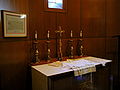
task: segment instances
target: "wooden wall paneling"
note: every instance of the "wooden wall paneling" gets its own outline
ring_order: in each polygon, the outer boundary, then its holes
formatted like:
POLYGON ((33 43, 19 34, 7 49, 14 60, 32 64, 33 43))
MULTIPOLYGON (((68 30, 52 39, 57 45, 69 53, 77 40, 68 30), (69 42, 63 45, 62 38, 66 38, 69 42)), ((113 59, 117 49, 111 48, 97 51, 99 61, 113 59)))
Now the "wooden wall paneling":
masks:
POLYGON ((116 7, 115 8, 116 12, 116 16, 115 16, 117 21, 116 22, 116 31, 117 29, 116 35, 120 35, 120 30, 119 32, 120 26, 119 28, 120 22, 120 12, 118 12, 118 10, 120 7, 120 1, 118 1, 116 0, 116 7))
POLYGON ((85 56, 86 55, 98 57, 105 58, 105 51, 106 53, 105 48, 105 38, 84 38, 83 40, 83 44, 84 50, 83 48, 84 52, 85 56))
POLYGON ((119 88, 119 66, 118 53, 117 55, 118 51, 118 46, 119 48, 118 43, 117 36, 116 38, 114 37, 113 39, 113 36, 119 35, 120 33, 119 28, 120 30, 119 24, 120 26, 120 12, 118 12, 118 10, 120 7, 120 1, 116 0, 106 0, 107 4, 106 9, 107 9, 106 16, 106 21, 107 25, 105 26, 107 26, 106 33, 107 38, 106 41, 106 58, 111 59, 112 61, 112 66, 111 70, 112 76, 112 82, 111 80, 112 84, 113 82, 112 89, 116 88, 116 90, 120 89, 119 88))
POLYGON ((106 56, 107 58, 112 60, 113 62, 111 63, 115 63, 112 65, 116 65, 118 62, 117 61, 118 57, 117 59, 118 47, 118 42, 117 38, 107 38, 106 43, 106 56))
POLYGON ((1 55, 1 64, 10 63, 15 63, 24 62, 25 59, 23 60, 22 58, 26 58, 27 60, 27 56, 25 56, 29 53, 25 51, 27 49, 27 45, 26 42, 28 41, 22 41, 24 42, 21 41, 17 42, 13 41, 15 42, 1 42, 0 44, 1 50, 0 55, 1 53, 0 57, 1 55), (6 61, 7 59, 7 63, 6 61))
POLYGON ((106 32, 105 34, 105 28, 106 30, 105 25, 105 13, 106 9, 105 6, 106 8, 105 4, 106 6, 105 0, 88 0, 84 1, 86 0, 81 0, 81 26, 83 29, 84 38, 85 37, 101 37, 105 36, 106 32))
POLYGON ((35 2, 31 2, 30 0, 29 5, 29 13, 30 17, 29 15, 30 29, 31 32, 30 33, 31 38, 34 38, 34 35, 35 31, 38 31, 38 38, 41 38, 41 33, 40 33, 44 28, 43 23, 44 19, 44 15, 43 10, 44 12, 43 7, 43 0, 36 0, 35 2))
MULTIPOLYGON (((35 1, 29 0, 29 9, 31 14, 32 13, 34 17, 34 14, 36 14, 36 13, 43 13, 44 12, 44 0, 35 0, 35 1), (33 12, 33 13, 32 12, 33 12)), ((38 16, 39 16, 39 15, 38 16)))
POLYGON ((106 0, 107 4, 106 7, 107 5, 106 9, 107 7, 107 14, 106 18, 107 24, 107 35, 108 37, 111 36, 119 35, 120 33, 119 28, 120 30, 119 24, 120 26, 120 12, 117 12, 120 10, 118 10, 120 7, 120 1, 118 0, 106 0))
POLYGON ((117 59, 118 46, 118 42, 117 38, 113 37, 110 37, 106 38, 106 56, 108 59, 115 60, 117 59))
POLYGON ((48 30, 50 31, 50 38, 56 38, 56 34, 55 31, 58 30, 57 23, 57 16, 55 12, 45 12, 44 15, 44 29, 42 33, 42 37, 46 39, 48 30))
POLYGON ((70 32, 70 30, 68 26, 68 23, 66 17, 67 19, 67 9, 65 12, 61 13, 57 13, 57 23, 56 27, 57 25, 57 30, 59 30, 59 26, 61 26, 62 30, 66 31, 62 34, 62 38, 67 38, 71 36, 69 36, 70 34, 69 30, 70 32))
POLYGON ((106 15, 107 15, 106 18, 106 26, 107 24, 106 32, 106 36, 111 36, 113 35, 110 33, 114 32, 112 33, 116 33, 115 24, 116 24, 115 21, 116 23, 115 16, 115 0, 106 0, 107 3, 106 12, 107 10, 106 15), (112 30, 113 30, 114 31, 112 31, 112 30), (110 34, 111 34, 112 35, 110 35, 110 34))
POLYGON ((41 39, 46 39, 48 29, 50 32, 50 38, 55 38, 55 32, 54 32, 56 29, 56 13, 54 12, 45 11, 44 4, 44 0, 38 0, 35 2, 28 2, 30 3, 29 8, 30 6, 30 24, 32 25, 30 25, 32 33, 30 34, 34 37, 33 33, 34 33, 36 29, 38 32, 38 38, 41 39))
POLYGON ((14 90, 12 89, 17 90, 25 90, 27 86, 26 87, 27 80, 26 82, 27 76, 26 76, 27 74, 27 67, 28 63, 27 65, 28 61, 27 61, 29 58, 28 59, 29 53, 30 52, 28 48, 30 48, 27 46, 30 46, 28 42, 24 41, 20 41, 22 42, 1 42, 0 45, 0 61, 1 59, 0 65, 2 69, 1 70, 1 86, 2 90, 14 90))
MULTIPOLYGON (((80 0, 76 0, 72 1, 74 0, 70 0, 66 3, 68 3, 67 6, 67 20, 66 18, 68 26, 68 30, 69 32, 67 33, 70 33, 70 29, 71 30, 73 30, 73 37, 79 37, 80 27, 80 0)), ((68 36, 70 37, 70 34, 68 36)))
POLYGON ((17 90, 22 90, 23 89, 24 90, 26 87, 26 76, 25 78, 26 74, 26 69, 24 64, 22 63, 18 63, 20 64, 14 63, 16 64, 5 64, 3 65, 2 63, 1 68, 2 68, 1 73, 1 90, 14 90, 12 89, 17 90))
POLYGON ((30 35, 29 37, 33 39, 35 38, 35 31, 37 31, 38 37, 38 39, 41 39, 42 37, 42 32, 44 28, 43 22, 44 20, 44 14, 39 14, 41 13, 37 14, 32 14, 31 12, 29 23, 30 21, 30 33, 29 31, 30 35))
POLYGON ((29 9, 29 3, 28 3, 28 0, 17 0, 17 1, 16 0, 12 1, 12 2, 10 0, 11 4, 12 4, 13 1, 14 8, 15 10, 14 11, 16 11, 16 12, 21 12, 21 13, 24 13, 27 14, 29 9))
POLYGON ((50 33, 50 38, 55 38, 56 36, 55 37, 56 23, 56 14, 54 13, 44 12, 46 13, 36 13, 36 11, 33 15, 31 12, 30 17, 30 27, 31 31, 30 35, 34 38, 34 34, 36 29, 38 34, 38 39, 46 39, 47 37, 47 32, 49 29, 50 33))
MULTIPOLYGON (((2 36, 3 31, 0 22, 0 61, 1 59, 0 64, 0 85, 1 83, 0 88, 2 90, 26 90, 27 88, 27 76, 28 66, 30 53, 30 43, 28 44, 27 40, 30 40, 27 38, 3 38, 3 34, 2 36)), ((14 12, 23 13, 29 15, 28 12, 29 9, 28 4, 28 0, 0 0, 0 10, 6 10, 14 12)), ((29 22, 27 22, 28 26, 29 28, 29 22)))
POLYGON ((73 33, 73 37, 75 37, 79 36, 78 30, 79 32, 80 30, 80 0, 72 1, 73 0, 67 2, 67 8, 65 12, 63 13, 57 13, 57 26, 63 26, 63 28, 65 31, 63 35, 63 38, 70 38, 70 32, 72 29, 73 33))

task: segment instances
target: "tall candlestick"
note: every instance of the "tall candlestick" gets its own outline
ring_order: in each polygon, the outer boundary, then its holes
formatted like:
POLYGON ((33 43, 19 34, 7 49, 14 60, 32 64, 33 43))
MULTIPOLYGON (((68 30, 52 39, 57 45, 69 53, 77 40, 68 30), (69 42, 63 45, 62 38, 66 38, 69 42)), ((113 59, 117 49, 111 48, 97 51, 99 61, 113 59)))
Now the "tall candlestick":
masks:
POLYGON ((35 39, 37 39, 37 31, 35 31, 35 39))
POLYGON ((48 29, 47 37, 49 40, 50 35, 50 31, 48 29))
POLYGON ((72 30, 71 29, 71 34, 70 35, 72 39, 73 35, 72 30))

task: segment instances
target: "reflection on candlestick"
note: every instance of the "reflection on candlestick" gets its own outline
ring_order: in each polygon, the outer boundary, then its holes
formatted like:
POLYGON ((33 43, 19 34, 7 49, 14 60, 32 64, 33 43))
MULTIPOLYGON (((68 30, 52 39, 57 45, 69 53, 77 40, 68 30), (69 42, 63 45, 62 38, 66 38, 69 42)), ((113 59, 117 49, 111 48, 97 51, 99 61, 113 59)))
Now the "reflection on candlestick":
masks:
POLYGON ((48 40, 46 41, 47 49, 47 58, 48 62, 49 62, 51 58, 50 55, 51 50, 50 49, 50 40, 48 40))
POLYGON ((70 35, 72 39, 73 35, 72 30, 71 29, 71 34, 70 35))
POLYGON ((80 32, 80 37, 82 37, 82 29, 80 32))
POLYGON ((48 29, 47 37, 49 40, 50 35, 50 31, 48 29))
POLYGON ((37 48, 36 52, 38 55, 39 52, 37 48))
POLYGON ((83 46, 82 44, 80 48, 81 50, 81 55, 79 56, 83 56, 83 46))
POLYGON ((35 39, 37 39, 37 31, 35 31, 35 39))
POLYGON ((35 55, 35 62, 39 62, 40 61, 38 56, 39 52, 37 48, 36 50, 35 55))

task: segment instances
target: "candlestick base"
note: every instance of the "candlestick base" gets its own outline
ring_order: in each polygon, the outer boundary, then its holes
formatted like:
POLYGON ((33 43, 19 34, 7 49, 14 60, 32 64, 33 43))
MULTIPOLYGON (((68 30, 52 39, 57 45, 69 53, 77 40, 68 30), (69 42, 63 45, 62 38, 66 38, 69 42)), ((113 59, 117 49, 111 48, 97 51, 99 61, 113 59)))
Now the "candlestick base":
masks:
POLYGON ((58 61, 62 61, 62 58, 58 57, 58 61))

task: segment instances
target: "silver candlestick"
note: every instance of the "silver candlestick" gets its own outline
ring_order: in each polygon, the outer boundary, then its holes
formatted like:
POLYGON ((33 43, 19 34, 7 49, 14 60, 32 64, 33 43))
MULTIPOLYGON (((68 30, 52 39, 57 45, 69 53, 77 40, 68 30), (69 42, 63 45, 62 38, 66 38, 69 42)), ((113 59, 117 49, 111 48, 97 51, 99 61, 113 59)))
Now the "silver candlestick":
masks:
POLYGON ((73 39, 73 34, 72 29, 70 35, 71 40, 69 40, 70 49, 70 53, 69 57, 71 58, 75 57, 73 55, 73 42, 72 37, 73 39))
POLYGON ((35 31, 35 39, 33 43, 34 43, 35 49, 34 47, 35 51, 35 55, 34 53, 35 56, 35 58, 34 62, 39 62, 40 60, 39 59, 39 55, 38 44, 37 35, 37 31, 35 31))
POLYGON ((84 55, 83 52, 83 40, 82 29, 80 32, 80 39, 78 40, 77 49, 78 56, 83 56, 84 55))
POLYGON ((70 40, 68 41, 70 52, 68 52, 69 54, 69 58, 73 58, 74 57, 73 54, 73 48, 74 50, 73 45, 73 40, 70 40))
POLYGON ((47 39, 46 43, 47 45, 47 60, 49 61, 51 59, 50 54, 51 50, 50 52, 50 31, 48 31, 47 35, 47 39))
POLYGON ((80 48, 81 52, 81 56, 83 56, 83 31, 81 29, 80 34, 80 36, 81 40, 80 38, 81 42, 81 47, 80 48))

